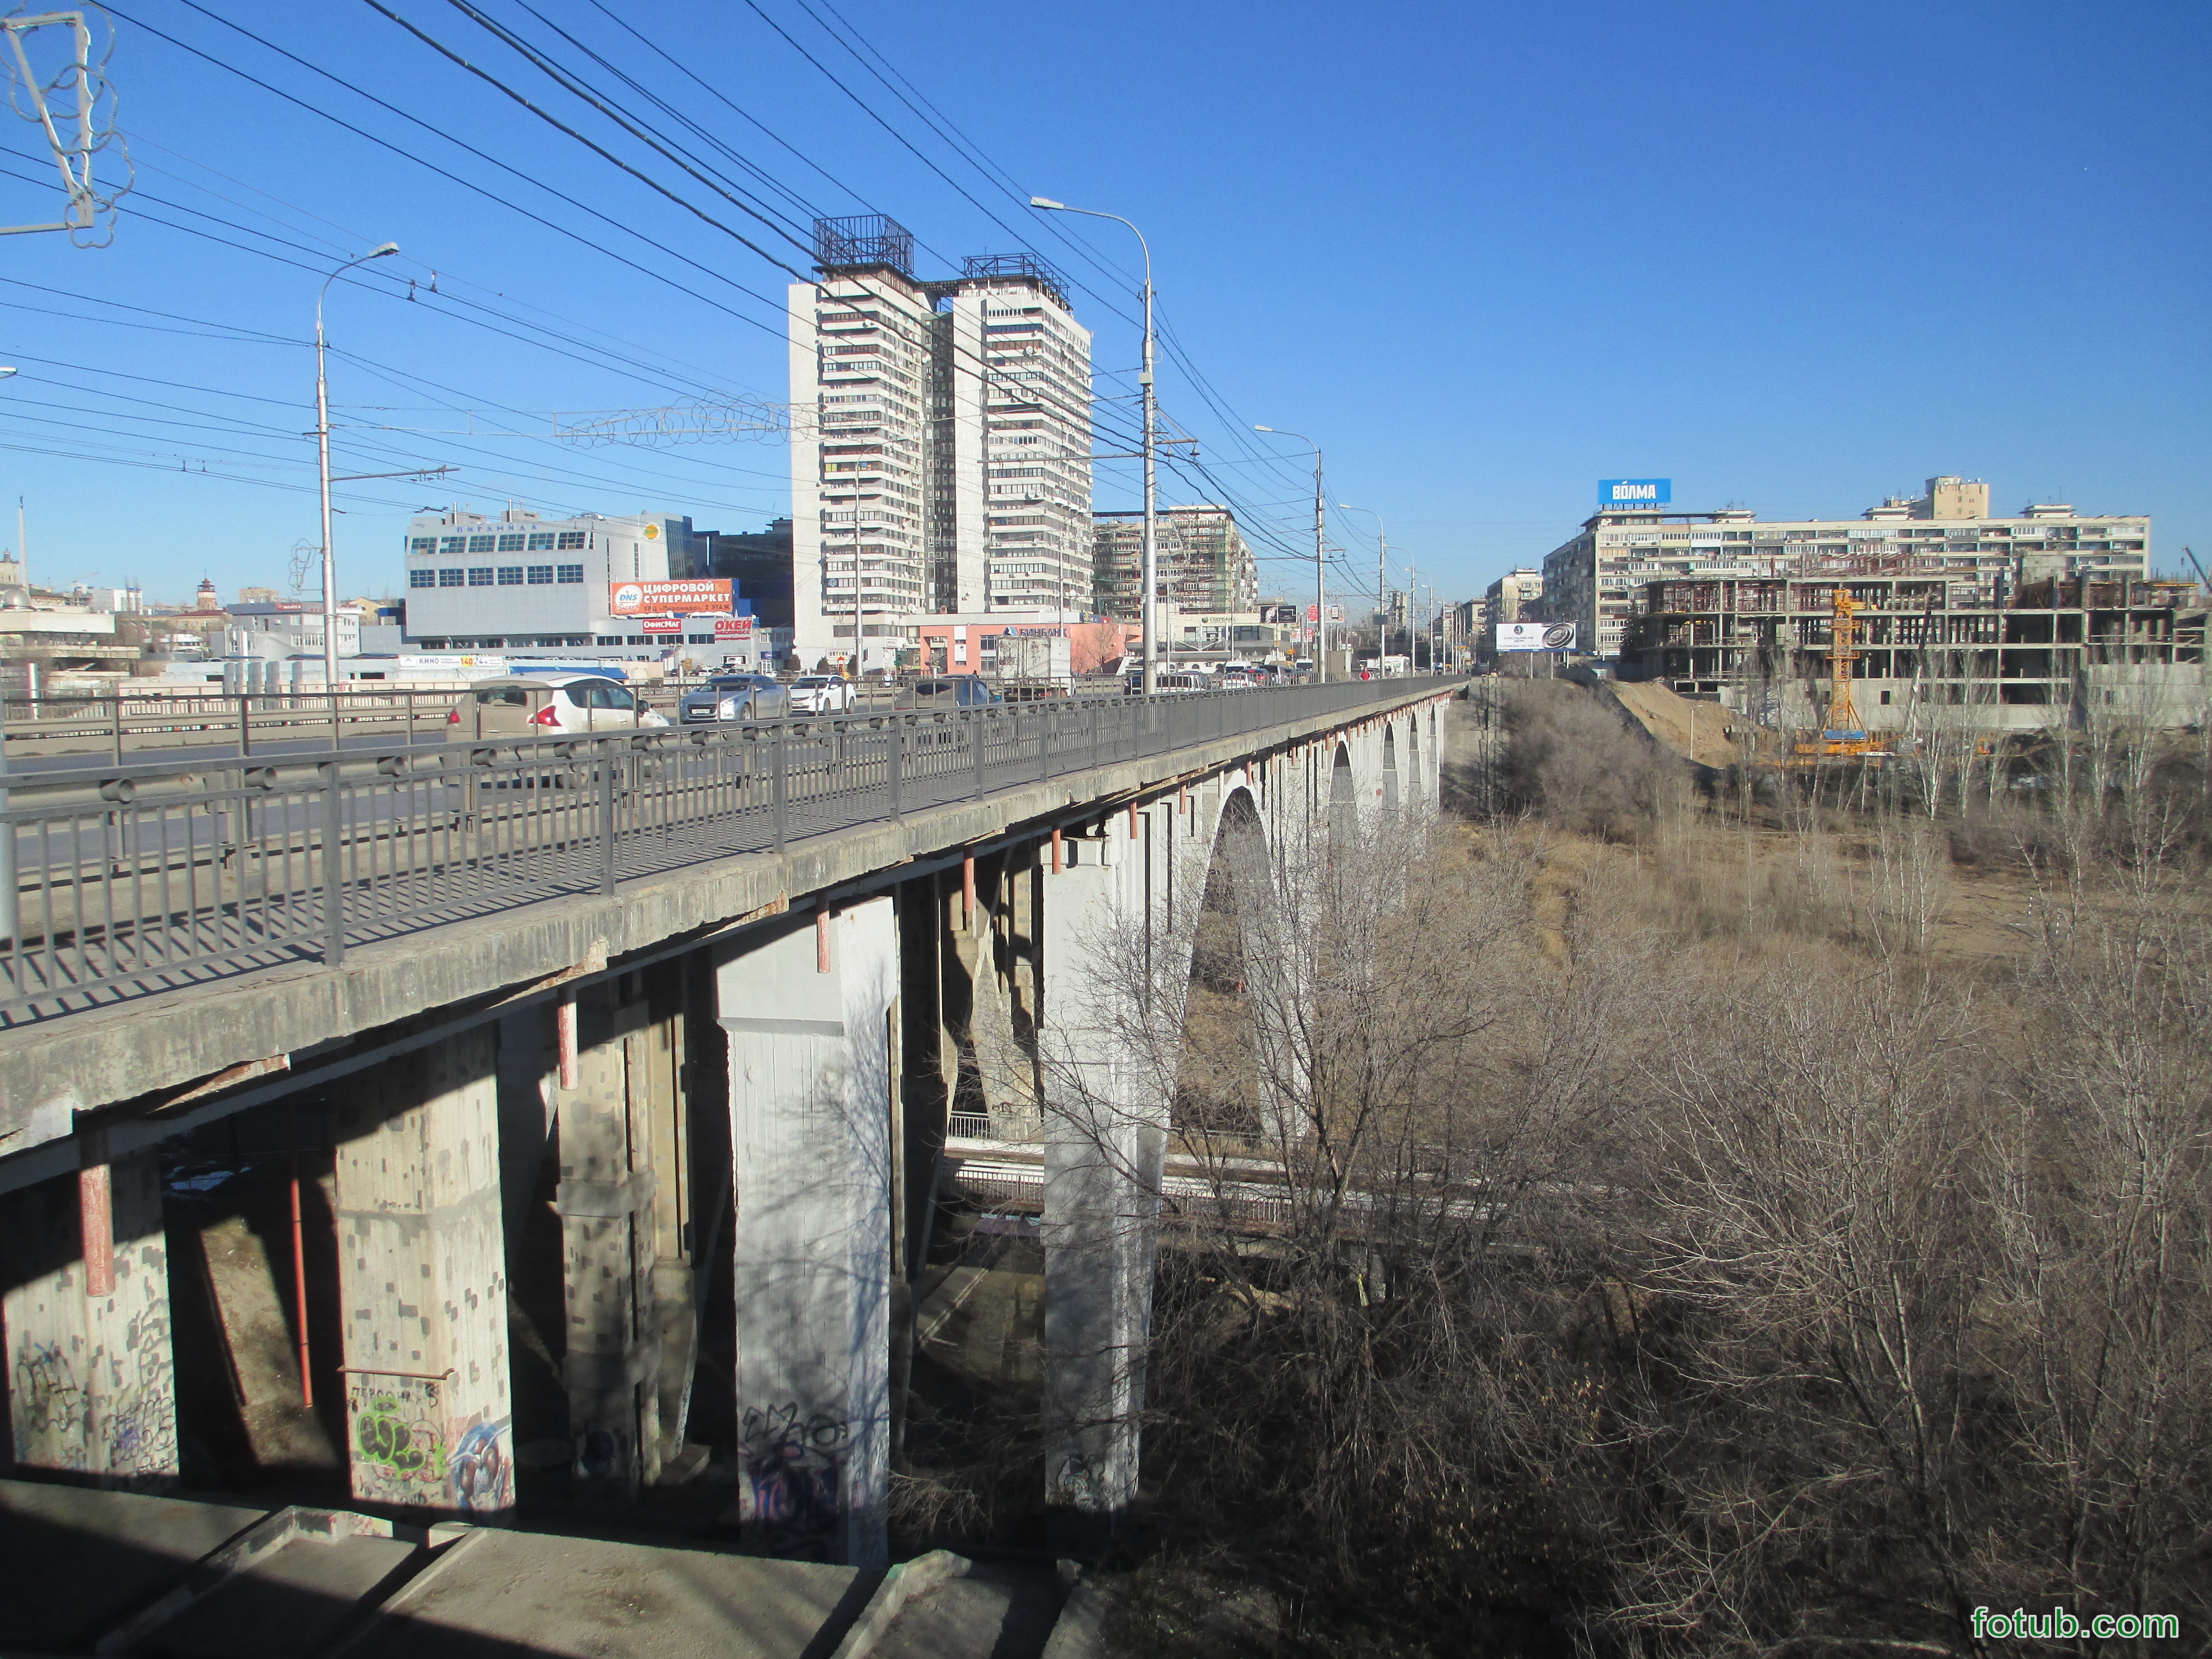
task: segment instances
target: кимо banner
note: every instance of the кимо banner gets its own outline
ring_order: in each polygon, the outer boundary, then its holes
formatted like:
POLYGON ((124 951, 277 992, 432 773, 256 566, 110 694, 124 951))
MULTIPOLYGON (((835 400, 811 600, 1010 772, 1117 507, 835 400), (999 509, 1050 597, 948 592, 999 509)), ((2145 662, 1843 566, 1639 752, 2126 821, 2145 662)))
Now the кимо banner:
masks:
POLYGON ((733 582, 728 579, 684 579, 615 583, 611 587, 610 614, 618 617, 658 614, 727 613, 733 608, 733 582))
POLYGON ((1496 650, 1500 651, 1529 651, 1540 650, 1571 651, 1575 648, 1576 626, 1573 623, 1496 623, 1496 650))

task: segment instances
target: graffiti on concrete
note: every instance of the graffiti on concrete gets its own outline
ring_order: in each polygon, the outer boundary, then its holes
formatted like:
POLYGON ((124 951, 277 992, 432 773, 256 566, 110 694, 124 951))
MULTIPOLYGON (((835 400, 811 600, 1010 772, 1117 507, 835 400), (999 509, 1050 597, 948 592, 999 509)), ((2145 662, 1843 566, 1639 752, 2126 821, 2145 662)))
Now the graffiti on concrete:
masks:
POLYGON ((512 1425, 505 1419, 496 1423, 475 1422, 452 1436, 453 1451, 447 1461, 448 1493, 453 1508, 468 1513, 488 1513, 508 1509, 513 1504, 513 1459, 509 1440, 512 1425))
POLYGON ((447 1496, 448 1460, 439 1379, 366 1376, 349 1388, 348 1413, 352 1427, 354 1488, 356 1497, 399 1504, 442 1505, 447 1496))
POLYGON ((14 1419, 16 1461, 46 1467, 79 1469, 85 1468, 85 1398, 70 1358, 57 1343, 27 1342, 18 1351, 14 1362, 9 1406, 14 1419))
POLYGON ((839 1553, 842 1474, 850 1435, 845 1419, 825 1413, 804 1413, 796 1403, 746 1408, 740 1425, 738 1513, 746 1541, 775 1554, 830 1561, 839 1553))
POLYGON ((125 1326, 116 1375, 133 1379, 109 1398, 95 1401, 95 1424, 106 1468, 112 1473, 137 1475, 174 1474, 179 1468, 173 1372, 168 1310, 165 1299, 135 1314, 125 1326))

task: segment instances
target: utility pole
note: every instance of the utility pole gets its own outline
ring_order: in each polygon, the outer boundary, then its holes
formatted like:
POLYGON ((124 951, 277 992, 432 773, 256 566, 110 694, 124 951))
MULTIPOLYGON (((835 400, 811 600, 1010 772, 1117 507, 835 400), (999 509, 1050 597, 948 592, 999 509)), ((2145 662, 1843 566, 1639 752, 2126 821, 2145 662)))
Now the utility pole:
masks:
POLYGON ((1291 436, 1313 446, 1315 463, 1316 613, 1316 683, 1328 683, 1328 613, 1325 583, 1325 499, 1322 450, 1307 434, 1265 425, 1255 425, 1254 430, 1276 435, 1291 436))
POLYGON ((1143 511, 1140 571, 1143 592, 1139 613, 1143 642, 1141 691, 1148 698, 1156 693, 1158 653, 1156 624, 1158 601, 1156 456, 1158 447, 1154 371, 1155 338, 1153 315, 1154 293, 1148 241, 1133 222, 1117 215, 1074 208, 1047 198, 1032 196, 1032 208, 1108 218, 1124 225, 1138 237, 1146 265, 1142 297, 1144 313, 1141 368, 1143 511))
POLYGON ((336 628, 337 597, 332 530, 331 483, 324 316, 324 304, 329 286, 347 270, 368 261, 398 253, 397 242, 387 242, 335 270, 319 290, 316 308, 317 430, 321 518, 325 690, 334 695, 338 686, 336 628))
POLYGON ((1408 614, 1407 617, 1409 675, 1419 675, 1419 663, 1418 620, 1418 598, 1419 591, 1417 567, 1408 563, 1408 614))

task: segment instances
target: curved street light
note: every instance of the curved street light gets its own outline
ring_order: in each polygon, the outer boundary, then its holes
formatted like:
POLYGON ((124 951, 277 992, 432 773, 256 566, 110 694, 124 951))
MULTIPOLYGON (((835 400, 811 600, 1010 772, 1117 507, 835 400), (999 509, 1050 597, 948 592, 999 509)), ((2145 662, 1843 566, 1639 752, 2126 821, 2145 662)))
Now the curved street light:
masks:
POLYGON ((325 691, 334 694, 337 687, 335 564, 332 541, 332 515, 324 314, 324 305, 329 287, 347 270, 374 259, 398 253, 398 244, 388 241, 334 270, 317 294, 315 332, 319 461, 321 519, 325 684, 325 691))

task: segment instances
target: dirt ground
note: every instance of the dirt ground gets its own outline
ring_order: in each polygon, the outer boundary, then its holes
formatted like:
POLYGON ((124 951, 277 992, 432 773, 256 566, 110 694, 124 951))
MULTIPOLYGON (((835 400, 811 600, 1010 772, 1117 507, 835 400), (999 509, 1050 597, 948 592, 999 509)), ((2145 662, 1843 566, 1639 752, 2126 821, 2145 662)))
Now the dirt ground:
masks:
POLYGON ((1662 745, 1684 757, 1709 767, 1723 769, 1739 760, 1737 747, 1725 734, 1735 718, 1734 713, 1716 704, 1683 698, 1667 687, 1655 683, 1616 683, 1609 687, 1621 707, 1662 745))

